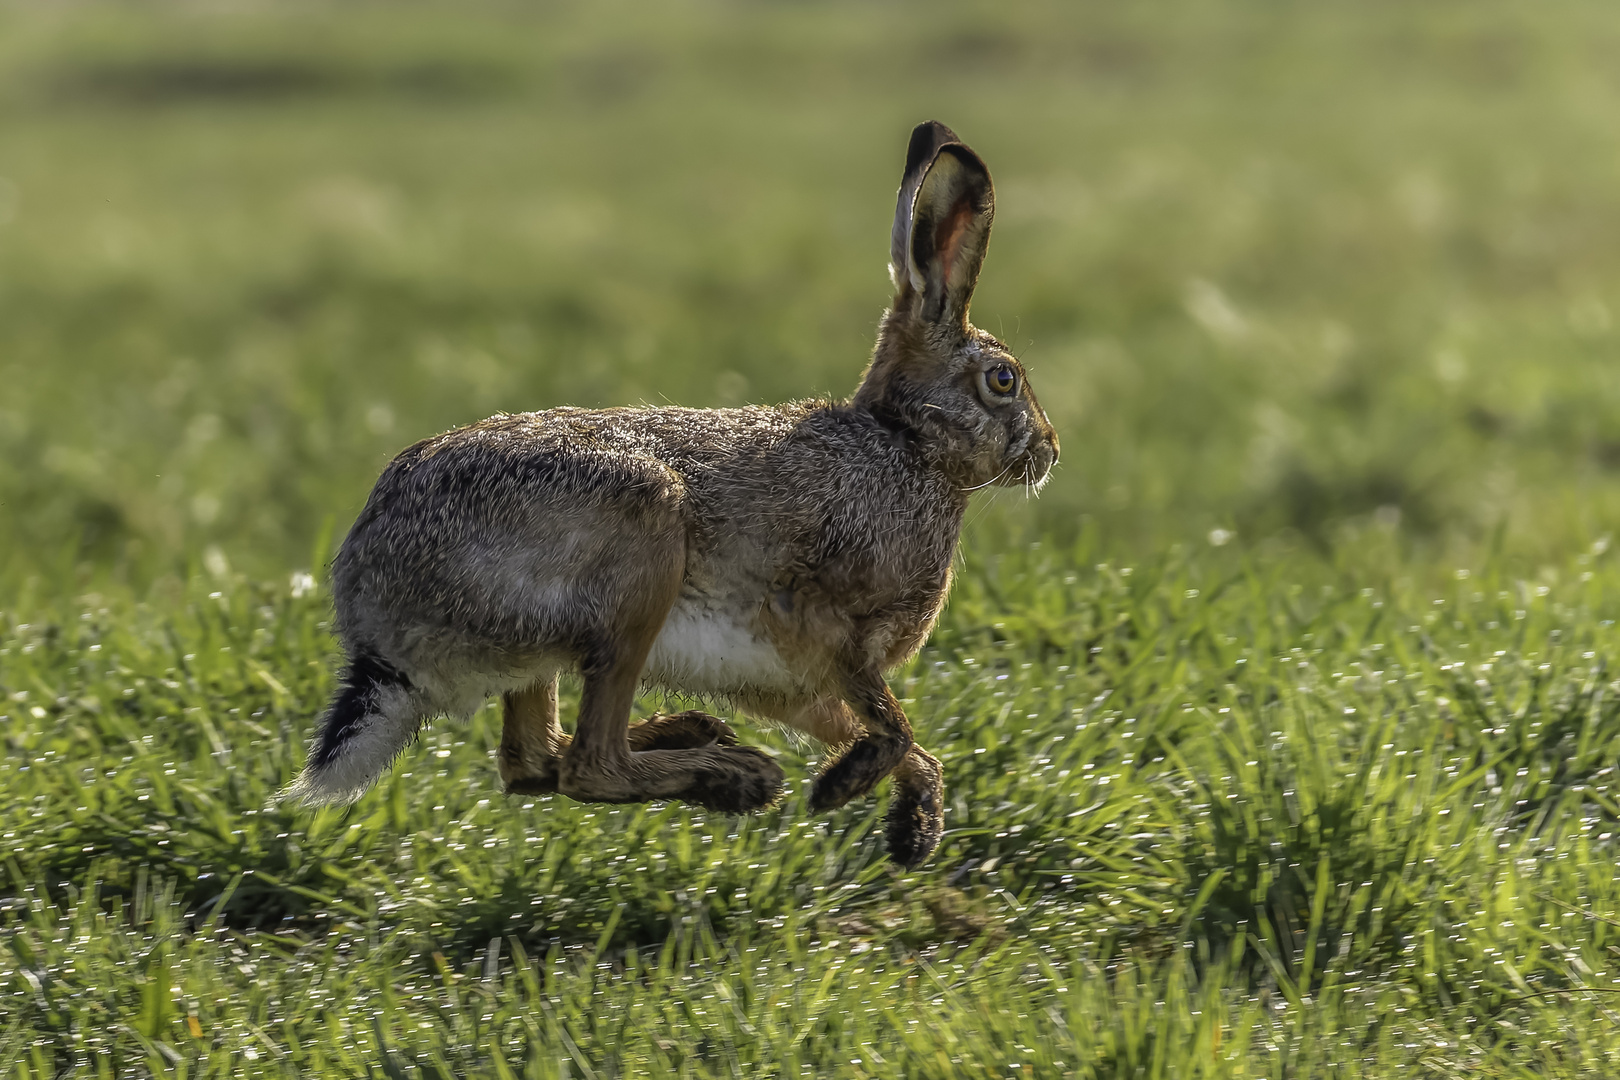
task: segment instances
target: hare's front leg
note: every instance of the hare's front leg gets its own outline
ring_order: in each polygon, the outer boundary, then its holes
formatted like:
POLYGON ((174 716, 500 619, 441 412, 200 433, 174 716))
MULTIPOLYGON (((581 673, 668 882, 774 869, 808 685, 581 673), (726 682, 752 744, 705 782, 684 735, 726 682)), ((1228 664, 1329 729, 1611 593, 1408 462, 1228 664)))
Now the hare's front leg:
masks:
POLYGON ((845 679, 844 697, 861 723, 859 732, 841 756, 825 768, 815 782, 810 799, 811 810, 819 812, 838 808, 853 799, 867 794, 899 765, 913 744, 910 723, 878 670, 860 670, 845 679))
POLYGON ((832 809, 869 792, 884 775, 892 776, 892 793, 887 825, 887 845, 891 858, 910 870, 925 861, 938 845, 944 826, 943 770, 939 761, 912 741, 910 724, 879 672, 866 670, 847 680, 848 703, 826 698, 790 721, 832 746, 848 746, 845 752, 823 770, 812 789, 811 808, 817 811, 832 809))
POLYGON ((889 855, 904 868, 913 869, 925 862, 938 846, 944 827, 944 800, 943 767, 937 758, 913 744, 905 757, 892 773, 891 802, 887 819, 886 838, 889 855))

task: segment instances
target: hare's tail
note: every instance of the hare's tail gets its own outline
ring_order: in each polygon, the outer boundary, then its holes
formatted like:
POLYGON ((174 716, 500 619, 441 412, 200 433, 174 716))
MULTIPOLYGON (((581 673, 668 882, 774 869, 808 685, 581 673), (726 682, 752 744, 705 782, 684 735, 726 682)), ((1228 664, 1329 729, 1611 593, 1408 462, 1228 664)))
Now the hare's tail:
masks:
POLYGON ((362 654, 355 657, 343 672, 339 687, 324 716, 302 773, 278 797, 311 804, 342 803, 356 801, 418 733, 423 717, 411 684, 404 674, 377 656, 362 654))

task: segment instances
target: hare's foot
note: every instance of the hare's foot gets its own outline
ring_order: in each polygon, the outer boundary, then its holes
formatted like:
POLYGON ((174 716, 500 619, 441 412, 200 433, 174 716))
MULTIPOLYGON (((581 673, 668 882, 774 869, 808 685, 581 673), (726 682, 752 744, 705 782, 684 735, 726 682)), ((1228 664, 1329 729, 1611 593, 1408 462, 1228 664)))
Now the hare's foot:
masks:
POLYGON ((553 793, 558 790, 560 756, 569 746, 569 737, 561 731, 557 718, 556 678, 552 676, 525 689, 503 694, 503 729, 498 755, 498 772, 509 795, 535 795, 553 793))
MULTIPOLYGON (((621 606, 579 663, 584 682, 574 739, 561 760, 558 791, 576 800, 621 803, 682 800, 725 812, 748 812, 766 807, 778 797, 784 781, 782 770, 769 756, 752 748, 718 745, 724 726, 701 714, 649 720, 648 739, 689 741, 698 732, 710 745, 679 749, 635 749, 628 716, 652 644, 680 590, 686 563, 684 521, 679 513, 671 512, 660 534, 645 536, 646 543, 636 546, 634 534, 620 537, 620 565, 627 579, 616 582, 621 606)), ((644 527, 657 516, 638 510, 634 523, 644 527)), ((679 480, 669 473, 670 491, 679 487, 679 480)))
POLYGON ((683 801, 726 813, 748 813, 768 807, 780 796, 784 781, 783 771, 767 754, 750 747, 710 747, 699 749, 631 751, 624 759, 595 758, 583 753, 577 740, 568 755, 562 759, 559 791, 581 802, 636 803, 665 799, 683 801))
POLYGON ((630 748, 634 751, 665 749, 693 749, 714 746, 736 746, 738 739, 732 728, 720 719, 696 709, 673 714, 657 714, 629 727, 628 736, 630 748))
POLYGON ((867 794, 902 761, 909 748, 909 741, 887 736, 868 736, 858 740, 838 759, 832 763, 816 778, 811 791, 810 808, 818 813, 835 809, 867 794))
POLYGON ((715 754, 712 762, 700 769, 694 782, 678 798, 714 811, 732 814, 752 813, 767 808, 779 799, 784 785, 784 773, 778 764, 766 754, 754 748, 733 746, 715 754))
MULTIPOLYGON (((737 745, 737 736, 728 724, 713 716, 694 709, 674 714, 657 714, 628 728, 628 741, 632 751, 689 749, 737 745)), ((526 755, 520 747, 509 752, 508 743, 503 740, 500 769, 506 793, 512 795, 532 795, 557 793, 560 776, 560 759, 572 741, 566 733, 555 731, 549 736, 547 752, 537 753, 531 745, 526 755)))
POLYGON ((944 829, 944 793, 942 767, 938 760, 914 744, 899 766, 894 770, 890 809, 888 814, 886 835, 889 857, 906 869, 913 869, 925 862, 938 845, 944 829))
POLYGON ((530 796, 557 793, 559 781, 558 769, 555 760, 548 763, 549 767, 545 772, 509 779, 504 782, 504 794, 518 796, 530 796))
POLYGON ((810 798, 810 808, 816 812, 832 810, 869 793, 877 783, 899 766, 912 745, 911 728, 901 708, 877 669, 863 669, 846 676, 845 700, 861 721, 862 732, 839 758, 825 767, 814 783, 810 798))

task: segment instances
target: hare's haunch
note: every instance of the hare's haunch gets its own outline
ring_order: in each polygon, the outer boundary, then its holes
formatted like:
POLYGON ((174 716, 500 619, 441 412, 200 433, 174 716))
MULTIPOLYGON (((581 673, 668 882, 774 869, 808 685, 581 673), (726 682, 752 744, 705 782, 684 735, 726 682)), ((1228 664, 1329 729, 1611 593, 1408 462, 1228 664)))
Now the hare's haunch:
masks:
POLYGON ((944 603, 968 493, 991 484, 1041 486, 1058 456, 1058 440, 1009 349, 968 322, 968 307, 988 242, 995 203, 985 164, 944 125, 926 122, 912 132, 892 233, 893 306, 883 315, 873 355, 853 399, 731 409, 564 409, 495 417, 412 445, 386 468, 331 567, 338 626, 349 662, 302 773, 287 793, 316 803, 356 799, 409 743, 427 717, 468 715, 495 693, 506 706, 498 769, 508 791, 623 803, 675 798, 730 813, 758 810, 779 798, 784 773, 766 753, 741 745, 722 721, 696 711, 629 721, 640 683, 728 699, 742 710, 800 728, 839 751, 813 785, 811 807, 825 811, 867 794, 886 775, 896 781, 887 831, 890 854, 908 868, 928 858, 944 829, 941 764, 913 742, 911 727, 882 674, 920 649, 944 603), (572 737, 558 723, 556 676, 566 668, 580 671, 584 690, 572 737))

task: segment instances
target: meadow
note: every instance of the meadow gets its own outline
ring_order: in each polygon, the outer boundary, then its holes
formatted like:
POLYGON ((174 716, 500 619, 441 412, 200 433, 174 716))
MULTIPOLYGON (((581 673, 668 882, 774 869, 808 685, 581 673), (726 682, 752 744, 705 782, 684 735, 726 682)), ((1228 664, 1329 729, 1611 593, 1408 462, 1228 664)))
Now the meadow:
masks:
POLYGON ((1279 4, 1190 0, 1144 4, 160 4, 0 5, 0 983, 0 1077, 1166 1077, 1607 1076, 1620 1069, 1620 680, 1620 553, 1620 132, 1620 17, 1598 3, 1279 4), (973 315, 1016 349, 1064 442, 1064 458, 1039 500, 1010 490, 974 505, 950 606, 926 649, 890 681, 948 776, 948 834, 928 866, 903 874, 882 858, 883 795, 818 819, 803 810, 818 751, 779 731, 737 722, 789 772, 787 800, 757 818, 502 796, 494 770, 497 711, 433 727, 354 808, 315 811, 276 804, 333 682, 325 563, 387 458, 414 439, 494 412, 571 405, 762 402, 852 390, 886 297, 887 229, 907 130, 927 116, 951 123, 997 176, 997 227, 973 315))

